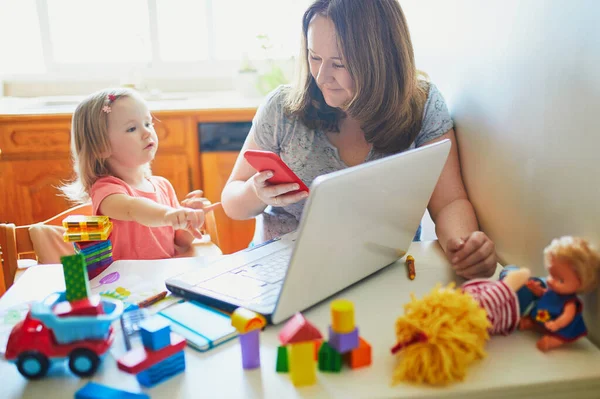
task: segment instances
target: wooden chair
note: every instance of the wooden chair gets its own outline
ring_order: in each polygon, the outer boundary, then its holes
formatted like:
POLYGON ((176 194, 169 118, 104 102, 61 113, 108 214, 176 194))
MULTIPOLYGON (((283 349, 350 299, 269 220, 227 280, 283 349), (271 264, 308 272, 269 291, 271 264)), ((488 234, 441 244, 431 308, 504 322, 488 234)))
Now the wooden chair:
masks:
MULTIPOLYGON (((18 268, 18 261, 21 259, 36 259, 36 255, 34 249, 32 241, 29 234, 29 229, 32 225, 15 226, 14 224, 0 224, 0 263, 2 270, 0 274, 0 297, 13 284, 18 268)), ((203 233, 209 236, 194 243, 194 247, 209 247, 211 255, 220 254, 218 234, 214 212, 209 212, 206 215, 203 233)), ((91 204, 82 204, 69 209, 41 223, 42 224, 54 226, 61 226, 64 218, 70 215, 75 214, 92 215, 92 209, 91 204)), ((203 248, 198 251, 193 251, 194 254, 202 254, 203 248)))

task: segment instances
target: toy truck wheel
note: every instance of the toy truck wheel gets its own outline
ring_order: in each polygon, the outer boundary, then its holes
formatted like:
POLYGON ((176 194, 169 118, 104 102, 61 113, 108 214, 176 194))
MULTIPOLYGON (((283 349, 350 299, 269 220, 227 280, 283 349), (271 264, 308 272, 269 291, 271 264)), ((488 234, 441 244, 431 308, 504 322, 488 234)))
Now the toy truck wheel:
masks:
POLYGON ((77 375, 81 377, 86 377, 90 376, 95 373, 98 367, 100 362, 100 358, 92 351, 88 349, 80 348, 72 351, 69 357, 69 367, 72 372, 77 375))
POLYGON ((48 370, 50 365, 49 361, 47 357, 41 353, 34 351, 27 351, 20 354, 17 359, 17 367, 19 372, 25 377, 29 379, 37 379, 41 378, 45 376, 48 370))

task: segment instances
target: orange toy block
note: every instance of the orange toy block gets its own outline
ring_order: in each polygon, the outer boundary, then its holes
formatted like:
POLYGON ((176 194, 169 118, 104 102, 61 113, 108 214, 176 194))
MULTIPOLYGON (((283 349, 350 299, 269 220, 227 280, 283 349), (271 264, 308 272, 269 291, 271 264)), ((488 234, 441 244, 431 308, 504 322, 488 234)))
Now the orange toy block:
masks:
POLYGON ((345 355, 345 359, 348 366, 353 369, 364 367, 371 365, 372 361, 372 349, 370 344, 361 337, 359 337, 359 346, 355 349, 349 352, 345 355))
POLYGON ((315 340, 314 342, 315 346, 315 350, 314 355, 315 361, 318 361, 318 355, 322 342, 322 340, 315 340))

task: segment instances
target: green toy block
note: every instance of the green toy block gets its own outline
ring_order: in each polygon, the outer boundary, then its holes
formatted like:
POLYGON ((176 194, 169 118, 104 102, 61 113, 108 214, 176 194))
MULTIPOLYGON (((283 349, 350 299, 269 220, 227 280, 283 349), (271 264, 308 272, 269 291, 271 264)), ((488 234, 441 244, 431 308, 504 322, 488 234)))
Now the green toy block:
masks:
POLYGON ((325 372, 340 372, 342 367, 342 355, 333 348, 326 342, 323 342, 319 350, 318 355, 318 367, 320 371, 325 372))
POLYGON ((66 298, 68 302, 88 298, 90 294, 90 288, 89 281, 85 259, 82 254, 76 254, 71 256, 65 256, 61 257, 61 262, 63 266, 63 271, 66 289, 66 298))
POLYGON ((279 346, 278 348, 276 364, 276 372, 285 373, 289 372, 288 353, 288 351, 287 346, 279 346))

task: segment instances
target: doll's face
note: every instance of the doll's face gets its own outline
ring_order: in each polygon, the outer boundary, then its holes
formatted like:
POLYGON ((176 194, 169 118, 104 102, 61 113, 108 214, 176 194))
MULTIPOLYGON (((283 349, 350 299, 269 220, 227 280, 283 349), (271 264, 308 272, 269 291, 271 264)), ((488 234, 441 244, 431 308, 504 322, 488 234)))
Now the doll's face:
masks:
POLYGON ((582 286, 578 276, 572 267, 567 263, 563 261, 552 259, 548 267, 549 275, 547 279, 547 285, 551 290, 560 294, 573 294, 582 286))

